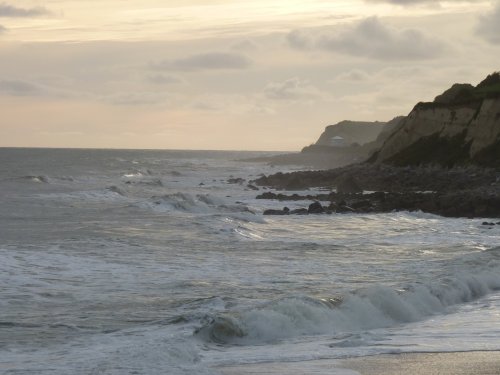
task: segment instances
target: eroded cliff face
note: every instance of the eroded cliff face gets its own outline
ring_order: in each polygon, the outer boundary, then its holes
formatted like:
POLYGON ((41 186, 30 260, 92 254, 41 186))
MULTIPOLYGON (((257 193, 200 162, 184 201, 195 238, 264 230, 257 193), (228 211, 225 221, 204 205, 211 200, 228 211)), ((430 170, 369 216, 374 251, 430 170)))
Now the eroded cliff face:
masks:
POLYGON ((381 162, 397 165, 410 165, 433 164, 448 166, 464 164, 478 164, 492 166, 500 166, 500 97, 495 98, 487 98, 460 104, 422 103, 416 106, 413 110, 391 134, 376 154, 372 157, 372 161, 381 162))
POLYGON ((467 130, 468 130, 466 140, 467 142, 471 142, 470 154, 473 159, 477 157, 482 152, 489 148, 500 141, 500 98, 494 99, 487 99, 483 101, 481 108, 477 116, 471 122, 467 130))

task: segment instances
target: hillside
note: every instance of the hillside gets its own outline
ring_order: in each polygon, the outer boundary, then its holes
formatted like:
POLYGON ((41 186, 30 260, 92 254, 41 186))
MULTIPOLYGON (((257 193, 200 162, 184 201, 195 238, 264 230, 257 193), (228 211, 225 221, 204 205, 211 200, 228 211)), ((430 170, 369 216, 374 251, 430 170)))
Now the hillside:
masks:
POLYGON ((390 164, 400 166, 420 165, 433 164, 448 167, 471 164, 496 167, 500 165, 500 73, 493 73, 475 87, 469 84, 456 84, 437 97, 432 103, 418 103, 411 112, 385 141, 378 151, 370 158, 371 162, 390 164))
POLYGON ((332 146, 332 138, 339 137, 343 139, 345 146, 356 144, 362 145, 363 144, 374 141, 387 123, 378 121, 372 122, 344 121, 337 124, 327 126, 315 144, 319 146, 332 146))

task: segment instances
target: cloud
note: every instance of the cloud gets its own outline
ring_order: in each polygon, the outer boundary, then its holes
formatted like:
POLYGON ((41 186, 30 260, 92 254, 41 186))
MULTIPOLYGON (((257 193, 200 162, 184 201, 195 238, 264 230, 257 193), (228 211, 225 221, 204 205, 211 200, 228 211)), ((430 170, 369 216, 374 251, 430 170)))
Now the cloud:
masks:
MULTIPOLYGON (((403 6, 413 6, 417 5, 424 4, 434 7, 440 7, 441 5, 441 1, 435 0, 363 0, 367 3, 386 3, 403 6)), ((454 2, 467 3, 474 3, 482 0, 457 0, 454 2)))
POLYGON ((281 82, 270 82, 264 89, 264 94, 268 99, 279 100, 299 100, 317 98, 322 96, 320 91, 308 81, 295 77, 294 77, 281 82))
POLYGON ((152 68, 160 70, 185 70, 189 71, 198 70, 213 70, 236 69, 245 69, 252 65, 252 61, 244 55, 235 53, 217 52, 197 54, 185 58, 170 60, 164 60, 158 63, 152 64, 152 68))
POLYGON ((481 16, 478 24, 476 28, 476 33, 492 44, 500 44, 500 2, 498 2, 496 6, 491 13, 481 16))
POLYGON ((85 94, 55 87, 47 86, 22 80, 12 79, 0 79, 0 95, 24 97, 38 97, 53 98, 66 99, 84 96, 85 94))
POLYGON ((165 85, 182 83, 184 82, 180 77, 172 75, 156 74, 155 75, 151 75, 147 77, 147 81, 154 84, 161 85, 165 85))
POLYGON ((4 26, 0 25, 0 34, 5 33, 7 30, 4 26))
POLYGON ((354 82, 362 82, 366 81, 370 79, 370 75, 367 73, 361 70, 355 69, 352 70, 347 72, 345 72, 341 74, 336 77, 335 81, 354 82))
POLYGON ((162 93, 148 92, 129 92, 125 93, 117 93, 101 97, 100 100, 114 105, 121 106, 149 106, 166 105, 168 99, 166 94, 162 93))
POLYGON ((3 2, 4 3, 0 3, 0 17, 35 17, 43 15, 49 14, 49 12, 46 8, 42 7, 26 8, 21 8, 14 6, 8 4, 3 2))
POLYGON ((300 49, 309 49, 313 48, 315 43, 314 36, 307 31, 299 30, 292 30, 287 36, 287 40, 290 45, 295 48, 300 49))
POLYGON ((230 48, 237 51, 254 51, 258 49, 259 48, 257 44, 251 40, 247 39, 245 39, 241 41, 231 45, 230 48))
POLYGON ((36 96, 41 95, 43 90, 38 86, 34 84, 27 82, 19 80, 0 80, 0 94, 3 94, 15 96, 36 96))
POLYGON ((433 0, 365 0, 365 2, 370 3, 387 3, 404 6, 411 6, 421 4, 426 4, 424 3, 430 4, 434 6, 439 5, 439 1, 433 0))
POLYGON ((302 31, 292 31, 288 36, 288 41, 292 47, 302 49, 314 48, 332 52, 341 53, 359 57, 366 57, 379 60, 411 60, 432 59, 442 54, 446 48, 446 44, 438 39, 430 37, 421 31, 414 29, 396 29, 385 25, 376 17, 370 17, 339 33, 321 33, 316 35, 302 31))

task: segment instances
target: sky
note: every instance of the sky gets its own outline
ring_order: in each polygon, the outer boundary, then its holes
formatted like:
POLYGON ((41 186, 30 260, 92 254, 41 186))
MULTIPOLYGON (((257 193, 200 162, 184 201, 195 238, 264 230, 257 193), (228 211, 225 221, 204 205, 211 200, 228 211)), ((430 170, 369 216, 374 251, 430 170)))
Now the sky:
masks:
POLYGON ((408 114, 418 101, 430 101, 454 83, 478 83, 487 75, 500 69, 500 0, 439 1, 435 0, 231 0, 0 0, 0 147, 72 147, 95 148, 267 150, 299 150, 317 139, 325 126, 345 120, 387 121, 396 116, 408 114))

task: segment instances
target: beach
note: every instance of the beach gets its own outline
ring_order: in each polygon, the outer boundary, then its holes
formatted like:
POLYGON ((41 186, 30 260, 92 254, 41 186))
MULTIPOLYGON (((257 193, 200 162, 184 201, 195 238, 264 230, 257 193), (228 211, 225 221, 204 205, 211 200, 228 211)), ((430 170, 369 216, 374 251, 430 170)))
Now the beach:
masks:
POLYGON ((219 371, 224 375, 263 375, 267 374, 280 375, 333 374, 346 375, 465 375, 500 375, 500 351, 479 351, 474 352, 424 353, 416 353, 385 355, 379 355, 341 360, 318 360, 305 363, 270 363, 220 368, 219 371))

